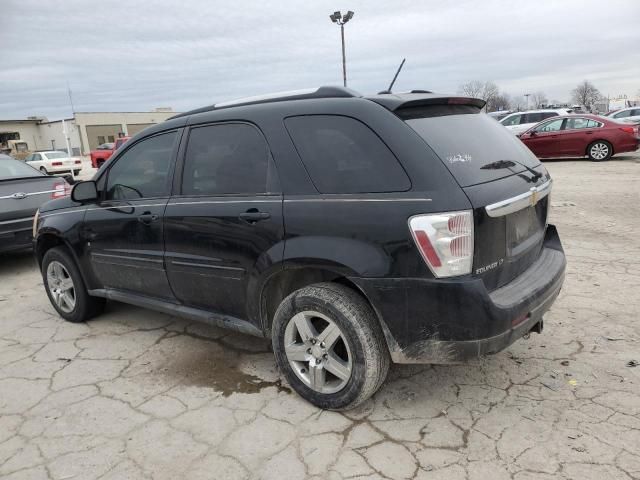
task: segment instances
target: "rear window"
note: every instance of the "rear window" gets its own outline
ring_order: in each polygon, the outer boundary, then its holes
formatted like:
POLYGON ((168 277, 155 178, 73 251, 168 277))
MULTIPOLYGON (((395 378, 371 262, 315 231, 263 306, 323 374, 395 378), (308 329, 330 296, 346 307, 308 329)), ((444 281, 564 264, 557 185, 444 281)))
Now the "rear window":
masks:
POLYGON ((523 166, 534 167, 539 166, 539 161, 523 143, 510 131, 477 109, 473 109, 471 113, 459 113, 453 110, 451 115, 430 116, 428 108, 420 108, 422 118, 414 118, 416 114, 409 114, 405 111, 399 113, 409 126, 414 129, 439 156, 462 187, 491 181, 527 170, 523 166))
POLYGON ((330 115, 313 115, 286 118, 285 123, 288 131, 309 175, 317 190, 321 193, 347 194, 352 193, 373 193, 409 190, 411 184, 404 170, 392 152, 370 128, 361 122, 349 117, 330 115))

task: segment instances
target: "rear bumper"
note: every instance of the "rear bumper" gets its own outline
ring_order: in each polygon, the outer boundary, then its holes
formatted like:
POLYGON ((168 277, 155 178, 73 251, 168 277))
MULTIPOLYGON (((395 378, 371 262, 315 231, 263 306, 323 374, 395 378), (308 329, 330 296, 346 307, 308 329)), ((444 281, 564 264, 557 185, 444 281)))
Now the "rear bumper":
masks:
POLYGON ((27 217, 18 219, 5 221, 0 222, 0 252, 4 252, 18 250, 27 249, 32 247, 32 231, 33 217, 27 217))
POLYGON ((541 331, 543 316, 557 298, 564 281, 566 261, 555 227, 550 225, 547 230, 544 244, 539 259, 511 283, 489 293, 481 280, 470 277, 455 280, 407 279, 352 279, 366 294, 380 318, 393 361, 397 363, 456 363, 501 351, 532 330, 541 331))

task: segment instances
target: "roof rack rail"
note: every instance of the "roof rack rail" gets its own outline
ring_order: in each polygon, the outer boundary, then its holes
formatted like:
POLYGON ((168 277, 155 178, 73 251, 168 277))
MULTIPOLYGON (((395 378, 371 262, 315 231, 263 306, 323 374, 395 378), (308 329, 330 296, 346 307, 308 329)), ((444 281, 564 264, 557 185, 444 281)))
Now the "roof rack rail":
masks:
POLYGON ((322 98, 348 98, 363 97, 360 93, 346 87, 334 86, 322 86, 317 88, 280 92, 243 98, 230 101, 222 102, 212 105, 196 109, 176 115, 169 119, 173 119, 200 113, 232 107, 268 103, 291 100, 313 99, 322 98))

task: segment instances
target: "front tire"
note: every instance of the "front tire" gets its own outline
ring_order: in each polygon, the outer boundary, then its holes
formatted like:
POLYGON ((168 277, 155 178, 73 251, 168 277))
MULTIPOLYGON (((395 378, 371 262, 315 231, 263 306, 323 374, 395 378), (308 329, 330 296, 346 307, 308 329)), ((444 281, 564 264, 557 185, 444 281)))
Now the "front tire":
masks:
POLYGON ((602 140, 597 140, 590 144, 587 149, 587 154, 590 160, 596 162, 609 160, 613 154, 613 150, 612 146, 609 142, 602 140))
POLYGON ((277 364, 293 389, 309 402, 323 409, 343 410, 354 408, 375 393, 385 380, 389 368, 390 358, 384 337, 374 312, 364 298, 350 288, 332 283, 320 283, 297 290, 284 299, 276 311, 273 323, 272 342, 277 364))
POLYGON ((45 252, 42 263, 42 271, 44 286, 51 303, 61 317, 70 322, 76 323, 83 322, 102 312, 105 303, 104 299, 89 296, 84 282, 75 262, 64 248, 56 247, 45 252))

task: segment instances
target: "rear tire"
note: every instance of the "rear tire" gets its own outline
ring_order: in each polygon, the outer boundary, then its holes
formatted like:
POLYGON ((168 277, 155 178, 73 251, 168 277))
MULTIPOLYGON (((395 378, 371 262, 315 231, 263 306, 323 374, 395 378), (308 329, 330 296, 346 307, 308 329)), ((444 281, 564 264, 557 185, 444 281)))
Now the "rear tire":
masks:
POLYGON ((613 153, 613 149, 612 145, 608 142, 603 140, 598 140, 593 142, 588 146, 587 150, 587 154, 590 160, 596 162, 609 160, 613 153))
POLYGON ((40 171, 46 175, 48 175, 48 172, 45 167, 40 167, 40 171))
POLYGON ((273 322, 272 341, 277 364, 291 386, 299 395, 320 408, 334 410, 347 410, 355 407, 369 398, 378 390, 386 378, 390 362, 389 352, 381 329, 374 312, 364 298, 350 288, 332 283, 320 283, 297 290, 284 299, 276 311, 273 322), (308 334, 306 340, 302 331, 306 329, 308 334))
POLYGON ((42 271, 44 286, 51 303, 61 317, 70 322, 76 323, 83 322, 97 315, 103 311, 105 303, 105 299, 89 296, 82 277, 76 263, 65 249, 60 247, 55 247, 45 253, 42 263, 42 271))

